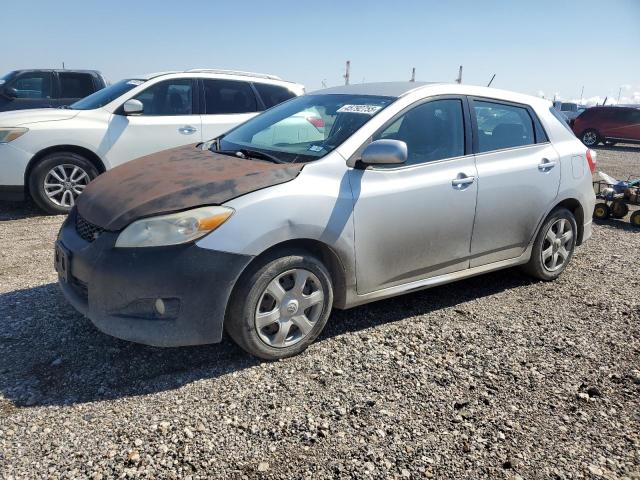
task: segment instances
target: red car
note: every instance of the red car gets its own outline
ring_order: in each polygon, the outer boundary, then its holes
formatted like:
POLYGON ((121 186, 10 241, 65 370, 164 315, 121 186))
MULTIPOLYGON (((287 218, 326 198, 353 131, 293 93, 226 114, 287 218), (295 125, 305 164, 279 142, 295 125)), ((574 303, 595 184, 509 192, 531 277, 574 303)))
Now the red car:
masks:
POLYGON ((618 142, 631 143, 640 143, 640 108, 628 107, 602 106, 604 107, 593 107, 586 110, 575 119, 573 123, 572 128, 575 134, 586 146, 591 147, 595 146, 602 142, 606 145, 613 145, 618 142))

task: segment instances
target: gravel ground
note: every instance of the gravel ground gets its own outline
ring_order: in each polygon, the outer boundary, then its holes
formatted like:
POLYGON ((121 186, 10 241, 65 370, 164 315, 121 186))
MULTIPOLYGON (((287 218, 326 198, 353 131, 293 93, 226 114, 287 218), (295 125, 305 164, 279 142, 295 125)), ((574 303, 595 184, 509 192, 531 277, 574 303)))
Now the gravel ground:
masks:
MULTIPOLYGON (((216 346, 164 350, 127 343, 103 335, 67 305, 57 288, 52 267, 52 243, 62 218, 41 216, 32 207, 0 204, 0 478, 367 478, 640 478, 640 232, 617 220, 595 226, 593 239, 579 250, 565 274, 554 283, 535 282, 513 269, 333 314, 325 334, 301 356, 268 364, 248 357, 228 340, 216 346)), ((640 170, 640 147, 599 150, 600 167, 618 176, 640 170)))

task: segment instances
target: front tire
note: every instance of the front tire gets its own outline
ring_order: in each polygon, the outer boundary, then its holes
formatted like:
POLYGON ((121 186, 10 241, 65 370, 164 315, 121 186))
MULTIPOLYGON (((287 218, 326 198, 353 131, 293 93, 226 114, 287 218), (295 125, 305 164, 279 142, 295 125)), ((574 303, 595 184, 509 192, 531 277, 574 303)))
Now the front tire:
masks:
POLYGON ((590 147, 594 147, 600 143, 601 139, 599 133, 594 129, 586 129, 581 135, 581 140, 585 146, 590 147))
POLYGON ((630 223, 634 226, 640 228, 640 210, 634 211, 630 218, 630 223))
POLYGON ((52 214, 67 214, 75 204, 76 199, 90 181, 97 177, 99 173, 95 166, 83 156, 70 152, 57 152, 46 156, 36 164, 29 176, 29 191, 36 205, 47 213, 52 214))
POLYGON ((561 208, 552 212, 546 219, 536 237, 529 262, 524 266, 524 270, 531 276, 544 281, 550 281, 556 279, 565 270, 571 259, 575 249, 577 234, 577 226, 574 215, 567 209, 561 208))
POLYGON ((321 261, 306 252, 298 252, 266 258, 254 266, 241 277, 230 301, 225 326, 226 331, 239 346, 250 354, 263 359, 272 360, 294 356, 305 350, 317 337, 322 331, 329 317, 333 302, 333 288, 330 274, 321 261))

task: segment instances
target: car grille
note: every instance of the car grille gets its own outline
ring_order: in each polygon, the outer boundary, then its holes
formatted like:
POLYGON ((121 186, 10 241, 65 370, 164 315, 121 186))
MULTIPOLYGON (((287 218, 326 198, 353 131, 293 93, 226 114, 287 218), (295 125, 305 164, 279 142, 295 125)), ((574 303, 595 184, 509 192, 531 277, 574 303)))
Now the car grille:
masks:
POLYGON ((78 214, 76 216, 76 230, 79 236, 85 240, 85 241, 92 242, 98 238, 105 230, 87 221, 78 214))

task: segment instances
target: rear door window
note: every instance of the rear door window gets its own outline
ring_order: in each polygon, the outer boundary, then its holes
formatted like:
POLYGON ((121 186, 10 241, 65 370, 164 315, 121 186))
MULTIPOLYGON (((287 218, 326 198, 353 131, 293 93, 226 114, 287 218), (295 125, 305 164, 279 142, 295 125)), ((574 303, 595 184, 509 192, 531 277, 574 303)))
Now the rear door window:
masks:
POLYGON ((158 83, 151 86, 136 96, 135 98, 143 103, 144 107, 142 115, 170 116, 183 115, 191 115, 193 111, 192 98, 192 79, 175 79, 158 83))
POLYGON ((58 72, 61 93, 60 94, 60 98, 76 98, 78 99, 83 98, 93 93, 94 89, 92 76, 90 74, 82 73, 58 72))
POLYGON ((205 114, 230 114, 249 113, 258 111, 258 103, 250 84, 247 82, 231 80, 213 79, 203 79, 205 106, 205 114))
POLYGON ((527 109, 528 108, 505 104, 474 100, 472 112, 476 117, 478 133, 478 153, 535 144, 534 123, 527 109))
POLYGON ((52 98, 52 72, 26 72, 19 75, 10 86, 14 88, 17 93, 16 98, 27 99, 47 99, 52 98))
POLYGON ((253 83, 267 109, 296 96, 293 92, 286 88, 281 86, 261 83, 253 83))

